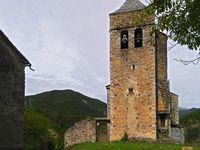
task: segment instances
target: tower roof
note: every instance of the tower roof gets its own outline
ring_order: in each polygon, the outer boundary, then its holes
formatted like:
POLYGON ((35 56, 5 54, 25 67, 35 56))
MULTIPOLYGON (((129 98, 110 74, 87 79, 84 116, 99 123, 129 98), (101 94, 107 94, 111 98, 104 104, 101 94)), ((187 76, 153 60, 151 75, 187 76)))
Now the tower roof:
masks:
POLYGON ((120 8, 111 14, 126 12, 138 10, 144 9, 146 7, 142 2, 141 4, 140 0, 126 0, 120 8))

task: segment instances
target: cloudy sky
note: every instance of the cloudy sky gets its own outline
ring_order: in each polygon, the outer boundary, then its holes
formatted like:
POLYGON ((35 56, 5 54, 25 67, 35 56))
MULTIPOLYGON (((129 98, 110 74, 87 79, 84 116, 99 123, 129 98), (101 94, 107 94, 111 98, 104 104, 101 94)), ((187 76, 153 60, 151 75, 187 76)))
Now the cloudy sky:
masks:
MULTIPOLYGON (((30 95, 55 89, 73 89, 91 97, 98 98, 106 102, 106 91, 105 86, 109 84, 109 14, 121 6, 124 0, 0 0, 0 28, 9 38, 13 43, 24 55, 32 64, 32 67, 36 70, 33 72, 28 68, 26 68, 26 95, 30 95)), ((169 52, 168 71, 171 91, 178 94, 180 99, 180 106, 185 107, 200 107, 200 65, 190 65, 186 66, 175 61, 174 58, 183 59, 191 59, 196 57, 196 53, 188 50, 186 47, 177 46, 169 52)))

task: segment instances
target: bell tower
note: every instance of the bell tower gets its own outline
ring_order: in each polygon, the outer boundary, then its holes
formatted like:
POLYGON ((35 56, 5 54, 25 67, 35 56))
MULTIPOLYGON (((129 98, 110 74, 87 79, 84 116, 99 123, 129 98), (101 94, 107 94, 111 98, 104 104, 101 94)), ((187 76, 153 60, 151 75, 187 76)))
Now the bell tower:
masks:
POLYGON ((141 12, 145 9, 145 5, 138 0, 126 0, 122 6, 115 12, 110 14, 110 80, 111 82, 109 86, 107 86, 108 92, 108 119, 109 117, 111 122, 110 129, 110 141, 121 140, 124 136, 126 132, 129 138, 140 139, 147 139, 156 140, 157 129, 156 124, 156 109, 157 105, 156 98, 156 83, 155 78, 156 74, 155 72, 156 68, 155 59, 155 48, 150 42, 152 25, 154 21, 152 17, 148 17, 139 22, 139 20, 141 17, 141 12))

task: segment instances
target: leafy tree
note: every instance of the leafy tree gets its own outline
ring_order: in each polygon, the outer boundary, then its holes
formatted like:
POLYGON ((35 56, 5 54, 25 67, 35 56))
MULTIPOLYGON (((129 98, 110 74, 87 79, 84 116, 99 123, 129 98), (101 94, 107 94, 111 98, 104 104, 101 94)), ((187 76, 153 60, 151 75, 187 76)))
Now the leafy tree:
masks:
POLYGON ((35 149, 33 150, 41 148, 42 145, 49 143, 59 146, 59 135, 54 135, 57 134, 56 129, 57 128, 55 124, 53 122, 43 115, 32 110, 27 110, 25 111, 24 120, 25 131, 24 136, 24 149, 26 150, 35 149))
POLYGON ((186 142, 189 143, 195 143, 199 144, 200 142, 200 109, 192 109, 188 111, 191 111, 188 115, 184 116, 180 119, 181 124, 184 126, 185 138, 186 142))
POLYGON ((157 20, 156 29, 160 31, 166 31, 166 34, 172 39, 182 45, 187 45, 189 49, 200 50, 200 1, 198 0, 152 0, 148 3, 150 4, 148 8, 147 9, 148 14, 154 15, 155 16, 157 20))

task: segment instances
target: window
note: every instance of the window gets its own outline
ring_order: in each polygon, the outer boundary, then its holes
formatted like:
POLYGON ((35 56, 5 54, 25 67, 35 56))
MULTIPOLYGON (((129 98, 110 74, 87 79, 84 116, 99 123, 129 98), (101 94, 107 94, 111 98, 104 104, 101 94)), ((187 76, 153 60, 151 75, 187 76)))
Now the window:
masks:
POLYGON ((121 49, 128 49, 128 31, 127 30, 123 30, 121 33, 121 49))
POLYGON ((160 115, 160 123, 161 127, 165 127, 165 115, 160 115))
POLYGON ((143 45, 143 35, 142 31, 143 33, 142 28, 137 28, 135 31, 135 46, 136 48, 144 46, 143 45))
POLYGON ((133 93, 133 88, 129 88, 129 95, 132 95, 133 93))

